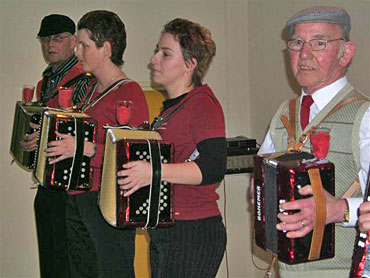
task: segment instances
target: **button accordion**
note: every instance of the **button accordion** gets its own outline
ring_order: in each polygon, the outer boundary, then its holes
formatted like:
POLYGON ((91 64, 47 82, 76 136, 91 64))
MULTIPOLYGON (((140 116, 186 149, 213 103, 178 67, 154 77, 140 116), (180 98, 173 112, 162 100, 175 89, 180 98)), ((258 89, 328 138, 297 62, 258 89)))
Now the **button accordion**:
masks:
POLYGON ((104 160, 102 174, 102 179, 98 203, 103 216, 108 223, 116 227, 133 227, 154 228, 158 226, 168 226, 174 224, 173 212, 172 208, 173 202, 172 198, 173 190, 172 184, 161 180, 161 164, 172 162, 174 149, 171 142, 162 140, 158 132, 146 130, 130 130, 124 129, 112 128, 107 130, 105 148, 104 160), (144 160, 150 162, 152 167, 152 181, 150 185, 141 188, 129 196, 125 197, 117 182, 117 171, 122 170, 122 165, 128 161, 144 160))
POLYGON ((75 190, 80 191, 85 191, 90 189, 92 184, 92 169, 90 166, 90 158, 83 155, 84 141, 95 143, 97 123, 87 115, 83 113, 66 112, 55 110, 49 110, 44 112, 42 121, 42 125, 39 138, 37 161, 34 171, 34 176, 41 186, 50 189, 75 190), (75 137, 76 148, 74 157, 71 157, 54 164, 49 164, 47 159, 44 154, 44 150, 50 141, 62 140, 56 135, 56 131, 63 134, 69 134, 75 137))
MULTIPOLYGON (((368 270, 370 269, 370 258, 368 253, 369 251, 369 242, 370 238, 369 237, 370 231, 366 232, 362 232, 358 231, 355 242, 354 249, 352 257, 352 264, 349 277, 352 278, 359 278, 363 277, 365 268, 368 270)), ((369 168, 366 186, 364 197, 364 202, 370 202, 370 165, 369 168)), ((370 273, 367 273, 368 276, 370 273)))
POLYGON ((33 169, 35 165, 36 160, 35 151, 28 152, 23 150, 20 144, 24 137, 24 135, 33 133, 37 131, 37 130, 30 127, 30 123, 40 124, 41 116, 44 108, 36 103, 26 104, 19 100, 16 104, 14 118, 10 151, 10 152, 14 159, 22 168, 29 169, 33 169))
POLYGON ((310 170, 318 173, 316 178, 321 178, 322 187, 334 196, 335 190, 334 177, 334 164, 325 160, 317 160, 310 153, 300 152, 289 152, 287 153, 278 153, 259 155, 254 156, 254 191, 255 213, 254 225, 255 241, 258 246, 269 251, 277 257, 280 261, 289 264, 294 264, 309 261, 325 259, 334 257, 334 224, 328 224, 323 227, 322 240, 318 249, 316 246, 316 256, 311 256, 313 236, 313 231, 303 237, 294 239, 290 239, 286 237, 286 232, 277 230, 276 226, 279 222, 277 215, 279 212, 279 205, 285 202, 288 202, 308 197, 299 194, 298 189, 306 185, 311 184, 310 176, 310 170))

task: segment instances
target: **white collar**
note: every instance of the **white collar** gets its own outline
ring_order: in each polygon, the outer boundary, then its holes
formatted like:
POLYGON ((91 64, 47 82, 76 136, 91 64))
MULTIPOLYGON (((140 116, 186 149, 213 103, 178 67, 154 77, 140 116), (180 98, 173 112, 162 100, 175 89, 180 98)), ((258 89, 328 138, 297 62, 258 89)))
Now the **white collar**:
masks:
MULTIPOLYGON (((327 86, 318 90, 312 94, 312 97, 316 106, 317 106, 319 110, 323 109, 335 96, 342 88, 348 84, 348 79, 347 81, 346 75, 327 86)), ((302 97, 307 94, 305 94, 303 88, 301 96, 300 101, 302 101, 302 97)))

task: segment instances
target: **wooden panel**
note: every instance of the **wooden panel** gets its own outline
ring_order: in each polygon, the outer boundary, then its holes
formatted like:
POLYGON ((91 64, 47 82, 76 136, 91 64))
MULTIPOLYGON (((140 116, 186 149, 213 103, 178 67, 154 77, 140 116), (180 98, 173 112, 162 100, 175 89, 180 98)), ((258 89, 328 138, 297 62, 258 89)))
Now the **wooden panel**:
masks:
POLYGON ((144 93, 148 104, 149 110, 150 123, 152 123, 153 119, 157 116, 158 116, 162 109, 162 102, 163 102, 165 98, 162 92, 157 90, 144 90, 144 93))

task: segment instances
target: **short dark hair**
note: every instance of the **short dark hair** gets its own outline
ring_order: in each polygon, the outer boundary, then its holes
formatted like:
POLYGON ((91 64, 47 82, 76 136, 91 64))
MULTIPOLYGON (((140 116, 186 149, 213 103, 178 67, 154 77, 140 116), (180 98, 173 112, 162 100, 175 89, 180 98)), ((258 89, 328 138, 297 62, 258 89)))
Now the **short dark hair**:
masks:
POLYGON ((197 23, 192 22, 186 19, 177 18, 165 24, 161 34, 167 33, 172 34, 179 43, 184 59, 186 63, 191 62, 191 59, 195 58, 198 63, 194 71, 192 78, 192 82, 196 87, 200 86, 205 75, 216 52, 216 47, 215 43, 212 39, 209 29, 197 23))
POLYGON ((112 52, 111 56, 111 60, 115 65, 119 66, 124 63, 122 57, 126 47, 126 33, 124 24, 118 15, 112 12, 104 10, 96 10, 86 13, 79 21, 77 27, 78 30, 87 29, 90 39, 94 41, 97 47, 102 47, 104 42, 107 41, 110 43, 112 52))

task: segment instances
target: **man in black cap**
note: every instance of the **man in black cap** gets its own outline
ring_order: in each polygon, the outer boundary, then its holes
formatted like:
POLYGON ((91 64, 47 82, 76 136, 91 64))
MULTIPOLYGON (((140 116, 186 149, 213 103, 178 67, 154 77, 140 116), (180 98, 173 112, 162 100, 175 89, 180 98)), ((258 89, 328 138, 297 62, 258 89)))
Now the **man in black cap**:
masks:
POLYGON ((56 14, 52 14, 45 17, 42 21, 38 35, 45 60, 50 64, 43 73, 43 79, 38 83, 37 90, 39 100, 49 106, 57 106, 56 89, 62 86, 65 87, 75 87, 75 93, 73 99, 73 104, 78 104, 86 91, 87 81, 90 78, 84 74, 81 66, 74 54, 74 49, 76 45, 77 41, 75 33, 75 24, 68 16, 56 14))
MULTIPOLYGON (((75 33, 75 24, 68 16, 56 14, 47 15, 42 21, 38 35, 44 57, 49 64, 43 73, 43 79, 38 82, 37 89, 37 96, 39 101, 44 105, 49 107, 58 108, 57 93, 59 87, 69 87, 74 89, 73 103, 77 105, 85 94, 89 82, 90 76, 83 73, 82 67, 74 54, 74 50, 77 41, 75 33)), ((66 198, 68 196, 65 191, 49 190, 39 186, 34 205, 38 239, 40 267, 40 276, 53 278, 58 277, 69 277, 69 269, 67 247, 65 216, 66 198)), ((36 148, 37 134, 36 132, 27 137, 23 143, 23 148, 30 151, 36 148)))
MULTIPOLYGON (((280 264, 280 277, 348 277, 350 267, 355 234, 355 229, 344 228, 347 226, 355 226, 357 218, 357 209, 363 198, 341 198, 355 180, 359 178, 363 190, 365 186, 367 173, 369 166, 370 140, 370 104, 369 99, 353 88, 345 76, 346 69, 350 63, 355 53, 355 44, 349 40, 350 24, 350 17, 343 8, 318 6, 305 9, 297 13, 287 21, 286 28, 290 35, 287 45, 290 59, 290 66, 296 80, 302 88, 301 96, 297 100, 297 109, 295 125, 295 138, 305 138, 313 127, 325 127, 330 129, 330 147, 326 158, 335 164, 335 197, 325 191, 326 207, 326 224, 333 223, 343 223, 336 226, 335 237, 336 253, 334 258, 295 265, 280 264)), ((286 231, 286 236, 290 238, 303 237, 314 229, 315 203, 312 197, 312 187, 308 185, 300 189, 299 193, 309 198, 284 203, 279 206, 282 212, 277 215, 281 222, 276 226, 279 231, 286 231), (288 215, 288 211, 297 213, 288 215)), ((289 135, 280 117, 283 115, 289 118, 289 101, 285 101, 281 106, 272 119, 269 130, 260 149, 260 153, 273 153, 287 150, 289 135)), ((295 146, 302 146, 301 151, 311 152, 309 139, 304 143, 300 142, 295 146)))

